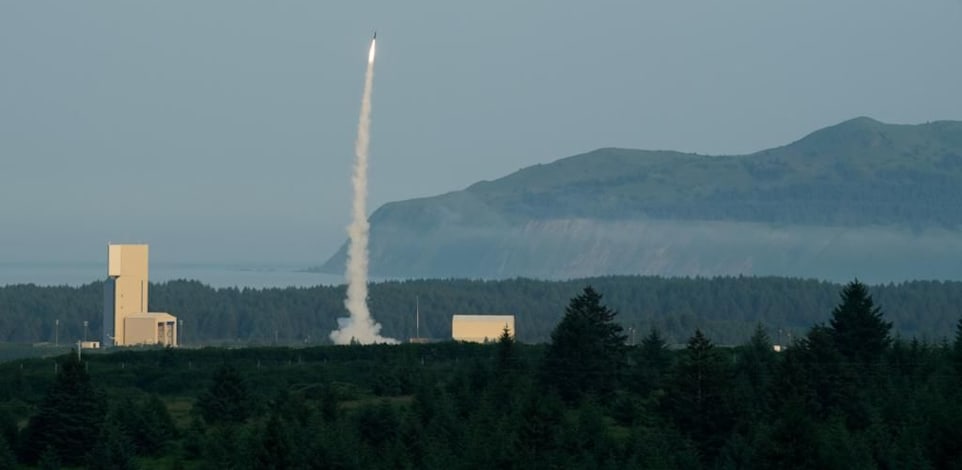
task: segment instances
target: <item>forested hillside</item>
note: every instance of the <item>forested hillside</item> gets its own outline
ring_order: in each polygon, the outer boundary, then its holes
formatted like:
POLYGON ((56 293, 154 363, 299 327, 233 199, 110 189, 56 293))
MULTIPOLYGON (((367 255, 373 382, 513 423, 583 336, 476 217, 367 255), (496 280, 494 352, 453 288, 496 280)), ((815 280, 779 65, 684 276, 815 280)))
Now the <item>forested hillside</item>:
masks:
MULTIPOLYGON (((630 276, 615 276, 569 281, 542 281, 519 279, 497 281, 427 280, 381 282, 370 285, 370 308, 388 336, 404 340, 414 335, 415 298, 419 298, 422 336, 442 339, 449 338, 452 313, 508 313, 516 315, 519 340, 526 342, 544 342, 563 313, 567 300, 588 284, 605 293, 609 305, 619 312, 620 322, 634 331, 636 342, 651 325, 660 328, 671 343, 682 343, 694 328, 700 328, 721 344, 736 344, 747 340, 757 322, 772 330, 776 341, 782 329, 782 342, 824 318, 837 300, 838 284, 809 280, 768 277, 670 278, 630 276)), ((188 344, 248 343, 261 344, 325 344, 338 316, 345 316, 343 287, 268 289, 214 289, 193 281, 176 281, 151 285, 150 310, 170 312, 184 321, 182 340, 188 344)), ((0 341, 23 342, 55 341, 55 320, 60 319, 59 339, 63 345, 82 336, 82 321, 89 321, 89 337, 99 339, 103 305, 102 282, 79 287, 40 287, 29 285, 0 287, 0 341)), ((948 335, 962 305, 962 282, 913 282, 873 286, 877 301, 884 306, 897 334, 937 341, 948 335)))
MULTIPOLYGON (((526 168, 497 180, 480 182, 462 190, 433 197, 387 203, 371 215, 371 273, 396 277, 466 277, 499 278, 519 276, 557 279, 612 274, 696 275, 748 274, 811 277, 841 281, 852 276, 851 267, 877 281, 924 279, 962 279, 962 191, 962 122, 946 121, 915 125, 892 125, 860 117, 816 132, 788 145, 741 156, 708 156, 673 152, 607 148, 526 168)), ((344 246, 321 269, 340 273, 345 255, 344 246)))

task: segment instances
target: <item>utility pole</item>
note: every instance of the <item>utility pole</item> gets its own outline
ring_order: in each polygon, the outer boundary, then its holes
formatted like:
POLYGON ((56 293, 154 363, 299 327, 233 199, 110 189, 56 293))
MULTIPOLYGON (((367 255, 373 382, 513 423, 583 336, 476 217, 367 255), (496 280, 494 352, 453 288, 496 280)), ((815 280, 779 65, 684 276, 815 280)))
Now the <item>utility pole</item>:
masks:
POLYGON ((84 330, 83 331, 83 342, 85 342, 87 341, 88 321, 84 320, 86 321, 83 321, 83 326, 84 330))
POLYGON ((59 346, 59 319, 55 319, 55 346, 59 346))

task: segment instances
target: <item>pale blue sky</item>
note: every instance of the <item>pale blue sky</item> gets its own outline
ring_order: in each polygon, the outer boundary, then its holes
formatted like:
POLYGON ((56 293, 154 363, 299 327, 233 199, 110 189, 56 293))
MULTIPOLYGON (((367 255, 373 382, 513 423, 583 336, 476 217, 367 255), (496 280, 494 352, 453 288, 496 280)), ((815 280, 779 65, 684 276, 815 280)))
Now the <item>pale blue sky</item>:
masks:
POLYGON ((608 146, 689 151, 713 154, 745 153, 790 142, 817 128, 861 115, 899 124, 962 118, 962 2, 955 0, 906 0, 549 1, 423 2, 87 1, 83 2, 0 0, 0 262, 101 261, 108 241, 142 241, 152 244, 152 258, 161 262, 317 264, 333 253, 344 239, 349 216, 349 174, 368 40, 376 27, 379 41, 374 90, 370 205, 461 189, 477 180, 497 178, 525 166, 608 146))

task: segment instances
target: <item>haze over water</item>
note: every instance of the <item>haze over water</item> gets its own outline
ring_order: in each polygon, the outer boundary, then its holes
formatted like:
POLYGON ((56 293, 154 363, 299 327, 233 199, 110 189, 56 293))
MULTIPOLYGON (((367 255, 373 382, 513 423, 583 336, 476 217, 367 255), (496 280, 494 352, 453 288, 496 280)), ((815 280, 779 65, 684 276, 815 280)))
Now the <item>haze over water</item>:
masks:
MULTIPOLYGON (((235 287, 242 288, 265 288, 308 287, 320 285, 339 285, 345 283, 342 275, 307 272, 301 271, 302 266, 292 265, 188 265, 152 263, 150 267, 150 281, 156 283, 180 279, 195 280, 215 288, 235 287)), ((106 279, 106 265, 97 263, 0 263, 0 286, 23 284, 33 284, 47 286, 67 285, 78 286, 106 279)))

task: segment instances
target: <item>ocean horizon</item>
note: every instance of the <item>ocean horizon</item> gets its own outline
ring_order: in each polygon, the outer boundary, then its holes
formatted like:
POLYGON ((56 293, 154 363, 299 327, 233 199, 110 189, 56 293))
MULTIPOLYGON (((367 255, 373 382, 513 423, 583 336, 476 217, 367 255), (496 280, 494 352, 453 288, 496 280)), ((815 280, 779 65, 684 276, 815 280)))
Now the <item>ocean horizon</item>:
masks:
MULTIPOLYGON (((235 287, 240 288, 272 288, 325 286, 345 284, 344 276, 336 274, 308 272, 306 265, 281 264, 174 264, 152 263, 150 267, 149 280, 154 283, 176 280, 195 280, 215 288, 235 287)), ((79 286, 106 279, 107 263, 56 263, 52 262, 38 263, 18 262, 16 263, 0 263, 0 286, 31 284, 43 286, 79 286)))

